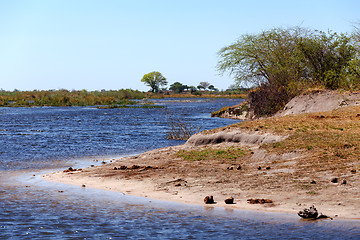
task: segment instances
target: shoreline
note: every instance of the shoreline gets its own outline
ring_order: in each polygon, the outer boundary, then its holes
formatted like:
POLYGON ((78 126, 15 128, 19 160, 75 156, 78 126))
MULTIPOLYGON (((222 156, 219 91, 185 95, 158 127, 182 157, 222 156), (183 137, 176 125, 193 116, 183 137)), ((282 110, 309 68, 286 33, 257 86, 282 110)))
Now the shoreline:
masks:
POLYGON ((132 156, 117 159, 110 163, 74 171, 59 172, 47 175, 43 178, 51 181, 120 192, 126 194, 154 199, 207 206, 295 214, 304 209, 314 205, 319 212, 332 218, 351 219, 360 220, 360 171, 359 150, 360 98, 360 93, 342 93, 325 91, 299 96, 290 101, 282 112, 272 117, 244 122, 206 131, 193 135, 185 144, 157 149, 132 156), (205 196, 213 196, 216 204, 204 204, 205 196), (228 205, 223 201, 229 197, 234 198, 234 204, 228 205), (268 199, 267 203, 261 204, 250 199, 268 199))
MULTIPOLYGON (((359 220, 360 216, 358 206, 354 206, 346 209, 340 204, 336 204, 316 198, 303 196, 298 192, 279 190, 275 190, 260 192, 257 190, 241 190, 241 186, 233 186, 225 183, 215 184, 219 186, 212 186, 210 179, 203 176, 194 177, 191 172, 179 174, 179 172, 167 171, 170 166, 176 167, 175 162, 180 160, 175 158, 173 154, 181 150, 199 148, 186 144, 153 150, 134 156, 124 157, 103 165, 67 172, 62 171, 44 175, 42 178, 48 181, 111 191, 133 196, 142 197, 155 200, 174 202, 209 207, 220 207, 228 209, 235 209, 249 211, 295 214, 299 211, 314 205, 319 211, 332 218, 343 219, 359 220), (263 198, 273 200, 273 203, 257 204, 249 204, 247 200, 251 198, 263 198), (204 204, 204 196, 214 196, 215 204, 204 204), (115 170, 113 168, 126 165, 130 168, 135 165, 141 167, 137 169, 115 170), (224 200, 231 195, 234 199, 234 204, 225 204, 224 200), (208 184, 204 184, 207 180, 208 184)), ((226 147, 233 146, 233 144, 226 143, 211 147, 226 147)), ((190 166, 191 169, 197 166, 190 166)), ((184 170, 188 170, 187 166, 184 170)))

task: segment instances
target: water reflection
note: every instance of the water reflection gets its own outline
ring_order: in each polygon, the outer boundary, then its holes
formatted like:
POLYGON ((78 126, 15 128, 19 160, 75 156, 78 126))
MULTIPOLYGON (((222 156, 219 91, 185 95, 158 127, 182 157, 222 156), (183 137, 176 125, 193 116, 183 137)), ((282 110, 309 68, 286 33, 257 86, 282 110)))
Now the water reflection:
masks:
MULTIPOLYGON (((40 176, 57 168, 72 166, 76 168, 97 164, 104 160, 109 160, 113 157, 141 152, 150 149, 178 144, 182 142, 165 140, 167 125, 163 109, 97 109, 96 108, 29 108, 9 109, 1 108, 0 129, 0 218, 0 239, 143 239, 300 239, 355 239, 360 237, 359 221, 333 221, 327 220, 316 222, 299 221, 295 215, 251 212, 164 202, 129 196, 116 193, 43 181, 40 176)), ((168 107, 167 111, 209 129, 226 125, 237 121, 225 119, 211 119, 209 113, 226 105, 235 105, 237 100, 225 100, 188 103, 160 101, 168 107)))
POLYGON ((4 175, 8 181, 3 182, 0 191, 0 202, 8 207, 0 216, 0 237, 5 238, 16 237, 28 239, 37 238, 47 238, 114 239, 118 238, 137 239, 141 238, 150 239, 197 239, 201 238, 212 239, 224 238, 230 239, 355 239, 360 236, 359 221, 352 221, 328 220, 313 222, 301 221, 296 215, 267 213, 189 205, 145 199, 106 191, 48 182, 43 181, 40 176, 22 172, 15 174, 9 172, 4 175), (28 206, 32 207, 30 212, 28 206), (25 187, 26 183, 30 187, 25 187))

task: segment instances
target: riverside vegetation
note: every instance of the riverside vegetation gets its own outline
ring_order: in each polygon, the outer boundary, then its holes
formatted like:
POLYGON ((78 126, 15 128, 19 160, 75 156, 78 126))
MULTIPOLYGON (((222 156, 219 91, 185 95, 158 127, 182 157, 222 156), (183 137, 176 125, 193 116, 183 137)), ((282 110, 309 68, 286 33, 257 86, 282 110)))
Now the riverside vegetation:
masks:
POLYGON ((257 117, 271 115, 282 109, 289 100, 301 94, 309 88, 315 88, 335 90, 339 89, 352 91, 360 89, 360 32, 358 27, 352 34, 338 34, 330 31, 325 32, 296 27, 284 29, 280 27, 254 34, 244 34, 235 43, 223 48, 219 52, 218 70, 222 73, 229 72, 238 84, 249 84, 255 87, 248 95, 246 104, 252 113, 257 117))
MULTIPOLYGON (((257 119, 250 121, 245 121, 225 127, 204 131, 192 137, 186 144, 154 150, 135 156, 119 159, 112 163, 72 174, 56 173, 49 177, 56 181, 80 184, 86 181, 96 187, 118 191, 125 191, 139 196, 192 203, 199 203, 206 196, 212 196, 216 199, 230 199, 237 204, 230 207, 262 210, 296 212, 304 206, 320 205, 327 215, 351 218, 359 218, 360 147, 360 99, 355 106, 345 107, 326 112, 309 113, 257 119), (196 145, 191 139, 205 139, 209 136, 213 138, 212 144, 196 145), (262 136, 274 136, 278 138, 266 142, 250 140, 262 136), (225 135, 234 136, 239 133, 245 133, 242 138, 233 139, 218 136, 225 135), (151 166, 144 170, 137 170, 130 167, 135 165, 140 166, 151 166), (119 171, 117 166, 126 166, 127 171, 119 171), (256 207, 251 202, 265 203, 256 207)), ((335 34, 309 31, 299 28, 293 29, 276 29, 256 35, 246 35, 235 44, 221 50, 219 66, 221 71, 230 71, 239 82, 251 82, 257 87, 248 94, 248 110, 254 111, 257 116, 269 116, 281 109, 290 99, 311 88, 352 90, 359 89, 359 49, 354 37, 335 34)), ((212 202, 218 206, 225 206, 222 202, 212 202)))
POLYGON ((16 90, 11 92, 7 91, 0 91, 0 106, 7 107, 15 107, 48 106, 84 106, 107 105, 125 105, 134 104, 134 102, 128 99, 141 99, 147 96, 142 92, 134 90, 102 91, 89 91, 83 90, 79 91, 57 90, 40 91, 36 90, 32 91, 20 91, 16 90))
MULTIPOLYGON (((11 91, 0 91, 0 107, 21 107, 44 106, 90 106, 105 105, 111 108, 120 107, 124 107, 137 104, 131 99, 162 98, 245 98, 247 89, 241 90, 232 90, 212 92, 210 91, 203 91, 175 93, 164 90, 157 93, 147 92, 143 92, 136 90, 127 89, 104 91, 90 91, 84 90, 78 91, 74 90, 72 91, 61 89, 63 90, 50 90, 18 91, 19 90, 11 91)), ((154 106, 144 105, 143 107, 156 107, 154 106)))

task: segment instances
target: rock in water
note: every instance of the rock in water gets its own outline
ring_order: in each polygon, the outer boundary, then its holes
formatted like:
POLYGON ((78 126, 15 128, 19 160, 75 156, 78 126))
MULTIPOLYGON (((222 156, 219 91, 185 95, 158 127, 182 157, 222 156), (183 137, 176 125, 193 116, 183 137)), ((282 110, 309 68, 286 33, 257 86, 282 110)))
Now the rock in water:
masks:
POLYGON ((214 204, 215 203, 213 197, 214 196, 206 196, 204 199, 204 203, 207 204, 214 204))
POLYGON ((318 211, 317 210, 314 206, 313 204, 310 208, 306 208, 301 211, 298 212, 298 215, 303 218, 310 219, 317 219, 318 215, 318 211))
POLYGON ((229 197, 224 200, 226 204, 234 204, 234 198, 230 196, 231 197, 229 197))

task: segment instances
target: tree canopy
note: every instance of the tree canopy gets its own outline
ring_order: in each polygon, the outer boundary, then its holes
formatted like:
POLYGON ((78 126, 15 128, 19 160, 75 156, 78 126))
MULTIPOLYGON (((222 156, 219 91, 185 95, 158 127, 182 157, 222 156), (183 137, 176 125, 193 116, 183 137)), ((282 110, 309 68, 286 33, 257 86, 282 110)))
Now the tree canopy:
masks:
POLYGON ((344 34, 340 34, 329 32, 313 31, 308 29, 297 27, 285 29, 277 28, 256 34, 247 34, 243 35, 235 43, 221 49, 219 52, 218 70, 222 73, 229 72, 235 79, 238 84, 257 86, 259 88, 250 94, 250 101, 257 110, 259 115, 270 114, 277 111, 286 104, 288 100, 300 93, 302 89, 314 86, 332 89, 342 88, 355 89, 360 87, 359 54, 359 49, 354 42, 353 38, 344 34))
POLYGON ((166 79, 160 72, 155 71, 145 74, 141 80, 141 82, 143 82, 147 85, 151 87, 151 92, 158 92, 160 86, 165 86, 168 84, 166 79))
POLYGON ((186 85, 183 85, 183 84, 179 82, 174 82, 176 83, 171 84, 169 89, 175 92, 176 93, 180 93, 184 91, 185 89, 189 89, 190 88, 186 85))
POLYGON ((198 86, 198 89, 202 89, 206 90, 210 85, 210 83, 208 82, 200 82, 198 86))

